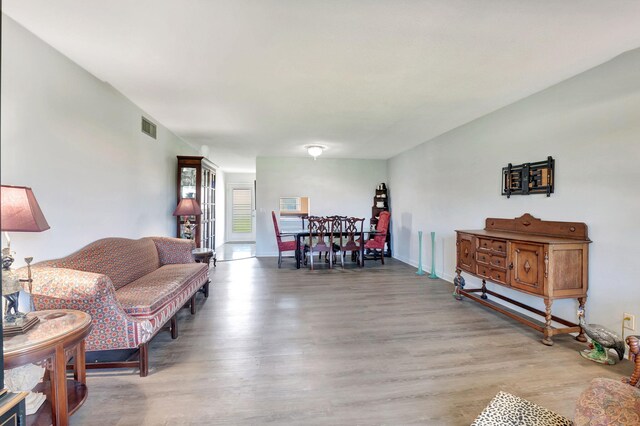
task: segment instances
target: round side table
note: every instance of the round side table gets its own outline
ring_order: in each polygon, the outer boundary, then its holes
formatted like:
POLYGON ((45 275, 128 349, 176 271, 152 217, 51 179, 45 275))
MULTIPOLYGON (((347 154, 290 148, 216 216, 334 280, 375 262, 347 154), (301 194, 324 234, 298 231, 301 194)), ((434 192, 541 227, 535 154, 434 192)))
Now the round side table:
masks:
POLYGON ((27 425, 44 425, 67 426, 71 415, 83 404, 87 396, 85 364, 85 337, 91 332, 91 316, 81 311, 63 309, 29 312, 29 316, 36 315, 39 319, 39 323, 25 333, 4 338, 4 368, 9 369, 32 363, 44 367, 49 373, 50 380, 37 385, 34 391, 44 393, 47 399, 37 412, 27 417, 27 425), (67 360, 74 356, 74 380, 66 380, 66 368, 67 360))
POLYGON ((196 262, 201 263, 205 263, 210 264, 211 259, 213 259, 214 267, 216 267, 216 252, 211 249, 201 248, 197 248, 191 251, 194 257, 196 262))

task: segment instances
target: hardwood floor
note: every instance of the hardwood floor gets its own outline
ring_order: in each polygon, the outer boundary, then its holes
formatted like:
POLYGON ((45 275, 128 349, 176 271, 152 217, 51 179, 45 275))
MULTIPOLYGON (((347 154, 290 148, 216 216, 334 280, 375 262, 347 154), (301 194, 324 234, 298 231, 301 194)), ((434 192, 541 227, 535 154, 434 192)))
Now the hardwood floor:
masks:
POLYGON ((541 335, 471 301, 458 302, 451 297, 452 284, 416 276, 415 269, 397 261, 368 263, 366 268, 295 270, 291 259, 286 259, 279 271, 276 258, 250 259, 220 263, 212 272, 211 294, 206 301, 199 294, 197 315, 191 316, 187 308, 180 312, 180 337, 172 342, 169 332, 159 334, 150 345, 150 374, 145 379, 127 370, 88 373, 89 399, 71 419, 72 425, 379 425, 469 425, 499 390, 510 392, 572 418, 575 400, 593 377, 619 378, 632 372, 629 360, 609 368, 585 360, 575 352, 585 347, 567 335, 557 336, 553 348, 540 344, 541 335))

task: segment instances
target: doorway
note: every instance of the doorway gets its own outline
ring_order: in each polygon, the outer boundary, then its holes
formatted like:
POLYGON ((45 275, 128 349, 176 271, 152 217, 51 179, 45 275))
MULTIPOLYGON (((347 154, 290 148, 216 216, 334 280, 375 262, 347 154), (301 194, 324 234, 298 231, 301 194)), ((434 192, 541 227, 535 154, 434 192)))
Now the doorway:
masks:
POLYGON ((231 183, 226 185, 227 227, 227 242, 242 242, 255 241, 255 216, 254 193, 254 188, 253 184, 235 184, 231 183))

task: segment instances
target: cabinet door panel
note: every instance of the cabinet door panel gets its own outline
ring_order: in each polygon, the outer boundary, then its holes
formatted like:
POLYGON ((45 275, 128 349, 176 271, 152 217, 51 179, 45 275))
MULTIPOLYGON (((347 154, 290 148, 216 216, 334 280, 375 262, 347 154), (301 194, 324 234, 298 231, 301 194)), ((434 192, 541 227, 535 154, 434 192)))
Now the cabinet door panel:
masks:
POLYGON ((512 262, 511 283, 512 287, 539 294, 542 294, 544 289, 544 257, 542 245, 529 244, 512 242, 510 252, 510 261, 512 262))
POLYGON ((468 272, 475 273, 475 264, 474 260, 475 252, 474 237, 468 234, 458 234, 457 239, 457 263, 459 268, 468 272))

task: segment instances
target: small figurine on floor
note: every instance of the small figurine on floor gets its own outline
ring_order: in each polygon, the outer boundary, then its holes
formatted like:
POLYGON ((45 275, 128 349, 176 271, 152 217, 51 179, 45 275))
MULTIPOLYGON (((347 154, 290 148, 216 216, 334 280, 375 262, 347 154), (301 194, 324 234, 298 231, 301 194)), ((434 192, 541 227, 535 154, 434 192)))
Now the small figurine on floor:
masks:
POLYGON ((586 324, 584 317, 584 310, 579 308, 578 312, 579 324, 582 329, 592 340, 593 348, 581 351, 580 355, 587 359, 603 364, 607 364, 612 365, 616 363, 613 359, 609 358, 608 353, 608 349, 614 349, 621 361, 624 357, 625 349, 624 341, 616 333, 596 324, 586 324))
POLYGON ((453 281, 454 285, 454 289, 453 296, 456 300, 462 300, 462 295, 460 294, 460 290, 464 289, 465 284, 465 280, 461 275, 461 269, 457 268, 456 271, 456 276, 455 276, 453 281))

